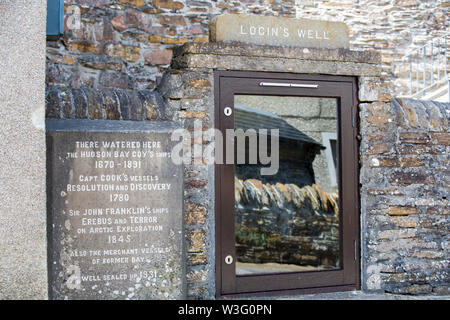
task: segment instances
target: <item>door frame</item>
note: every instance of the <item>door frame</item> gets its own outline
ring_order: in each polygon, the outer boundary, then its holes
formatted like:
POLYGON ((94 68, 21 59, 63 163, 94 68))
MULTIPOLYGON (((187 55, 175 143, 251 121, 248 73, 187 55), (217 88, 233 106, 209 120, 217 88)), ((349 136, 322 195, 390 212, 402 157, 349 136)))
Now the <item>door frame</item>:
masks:
POLYGON ((215 164, 215 237, 216 297, 223 298, 238 296, 267 295, 343 291, 360 289, 360 276, 359 169, 358 143, 357 82, 357 77, 295 74, 286 73, 224 71, 214 71, 215 118, 215 127, 223 132, 234 124, 233 117, 223 117, 223 110, 226 106, 234 109, 233 94, 279 95, 306 97, 329 97, 338 99, 338 142, 341 156, 339 168, 340 177, 346 176, 339 184, 341 211, 346 208, 345 222, 340 218, 341 265, 345 267, 336 270, 278 274, 255 276, 233 276, 235 262, 226 266, 223 259, 229 254, 236 256, 234 250, 234 218, 230 219, 230 213, 234 205, 234 192, 229 192, 232 178, 234 187, 234 165, 215 164), (270 80, 278 82, 290 82, 315 83, 319 84, 319 89, 303 88, 267 87, 262 88, 256 86, 259 80, 270 80), (345 136, 345 147, 340 143, 345 136), (298 285, 299 280, 304 284, 298 285))

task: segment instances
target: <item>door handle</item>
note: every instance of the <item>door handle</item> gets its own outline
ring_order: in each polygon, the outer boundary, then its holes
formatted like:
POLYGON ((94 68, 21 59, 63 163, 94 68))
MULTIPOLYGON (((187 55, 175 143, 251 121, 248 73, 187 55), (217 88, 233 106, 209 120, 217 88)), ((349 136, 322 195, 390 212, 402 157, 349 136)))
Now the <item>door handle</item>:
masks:
POLYGON ((259 86, 266 87, 283 87, 302 88, 309 88, 316 89, 320 86, 317 84, 310 84, 290 83, 281 83, 265 82, 261 82, 260 81, 259 86))

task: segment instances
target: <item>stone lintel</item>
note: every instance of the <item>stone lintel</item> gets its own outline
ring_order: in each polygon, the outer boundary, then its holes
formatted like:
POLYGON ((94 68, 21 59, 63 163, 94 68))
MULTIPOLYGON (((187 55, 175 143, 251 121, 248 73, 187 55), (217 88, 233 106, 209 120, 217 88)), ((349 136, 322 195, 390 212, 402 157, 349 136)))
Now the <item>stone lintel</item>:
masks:
POLYGON ((211 54, 185 54, 172 61, 172 67, 176 68, 195 69, 208 69, 229 70, 252 71, 283 72, 338 75, 349 76, 354 76, 377 77, 381 76, 381 66, 373 64, 341 61, 322 61, 315 59, 308 60, 277 57, 279 58, 269 57, 247 56, 211 54))
POLYGON ((371 64, 381 64, 381 56, 380 52, 374 50, 360 51, 354 51, 347 49, 300 48, 285 46, 284 47, 263 45, 229 44, 227 43, 187 43, 175 49, 173 58, 178 59, 182 56, 199 54, 206 55, 231 56, 248 57, 281 58, 288 59, 316 61, 349 62, 371 64))

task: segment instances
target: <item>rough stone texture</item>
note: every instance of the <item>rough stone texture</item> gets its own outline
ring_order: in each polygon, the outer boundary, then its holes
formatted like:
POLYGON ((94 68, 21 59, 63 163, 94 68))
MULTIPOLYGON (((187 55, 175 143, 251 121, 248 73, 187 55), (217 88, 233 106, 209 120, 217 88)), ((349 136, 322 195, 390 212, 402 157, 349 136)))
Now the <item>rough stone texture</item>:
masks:
POLYGON ((348 27, 344 23, 306 19, 290 19, 286 18, 249 15, 222 15, 213 19, 210 24, 210 40, 213 42, 238 43, 283 46, 321 48, 349 48, 349 32, 348 27))
POLYGON ((405 0, 382 0, 378 1, 366 0, 320 0, 309 4, 302 1, 296 1, 296 18, 305 18, 345 22, 350 27, 350 49, 378 49, 382 56, 382 83, 385 88, 384 93, 393 97, 402 96, 409 93, 409 62, 402 60, 404 55, 416 48, 422 46, 428 41, 448 33, 449 21, 449 0, 405 0))
POLYGON ((327 193, 319 186, 315 184, 301 188, 294 184, 263 184, 260 180, 252 179, 242 180, 235 178, 235 219, 236 247, 238 262, 263 263, 281 263, 316 267, 335 268, 339 266, 339 198, 337 193, 327 193), (292 227, 285 228, 286 224, 292 227))
MULTIPOLYGON (((165 112, 167 119, 175 121, 190 132, 194 129, 194 120, 200 120, 203 131, 214 127, 214 113, 213 68, 233 68, 237 57, 232 52, 236 48, 243 53, 252 52, 252 56, 240 58, 240 66, 245 66, 256 71, 266 70, 275 67, 278 71, 287 72, 292 70, 284 64, 277 66, 276 51, 274 47, 254 46, 241 46, 218 44, 188 44, 176 51, 172 65, 179 67, 178 58, 195 57, 196 61, 191 67, 167 71, 158 86, 156 96, 162 97, 165 112), (225 66, 212 63, 204 64, 203 56, 212 57, 217 62, 225 60, 225 66), (254 65, 254 58, 261 59, 258 65, 254 65), (265 57, 265 48, 269 49, 265 57)), ((187 222, 185 228, 187 244, 187 274, 192 276, 188 278, 188 297, 196 299, 213 298, 215 293, 214 228, 214 166, 192 158, 192 163, 185 166, 185 217, 187 222), (199 217, 198 221, 192 218, 199 217)), ((297 72, 304 73, 307 69, 312 73, 338 75, 351 73, 370 76, 373 83, 378 83, 375 78, 379 75, 380 69, 376 64, 379 60, 379 54, 371 52, 355 52, 347 50, 325 50, 328 54, 322 53, 318 50, 306 51, 302 49, 287 48, 279 53, 293 67, 301 61, 303 68, 295 67, 297 72), (323 60, 318 62, 314 60, 314 52, 318 60, 323 60), (296 59, 298 53, 304 60, 296 59)), ((95 90, 72 89, 72 96, 80 101, 72 112, 82 118, 89 117, 90 103, 94 103, 94 109, 99 109, 95 104, 95 90), (84 98, 90 94, 91 99, 84 98)), ((131 91, 123 90, 113 90, 121 98, 121 116, 130 114, 132 104, 126 102, 131 91)), ((60 89, 50 89, 47 94, 47 101, 54 101, 55 94, 49 96, 50 92, 65 92, 60 89)), ((187 145, 199 145, 196 139, 192 139, 187 145)), ((110 105, 113 110, 116 103, 110 98, 110 105)), ((111 90, 98 90, 104 93, 111 95, 111 90)), ((208 141, 203 147, 209 147, 208 141)), ((61 114, 57 111, 51 114, 61 114)), ((59 99, 64 102, 68 99, 59 99)), ((53 109, 48 107, 47 112, 53 109)), ((375 86, 372 90, 378 90, 375 86)))
POLYGON ((161 96, 157 91, 144 90, 138 91, 118 89, 100 90, 85 88, 76 89, 64 88, 48 88, 46 92, 46 118, 77 119, 89 119, 93 120, 97 119, 112 120, 133 120, 137 121, 148 120, 169 120, 172 116, 170 110, 166 108, 161 96))
POLYGON ((125 121, 55 120, 46 120, 47 134, 48 191, 50 299, 140 300, 155 299, 184 299, 186 292, 186 283, 183 226, 183 193, 182 166, 170 161, 170 154, 175 143, 171 141, 171 133, 178 128, 174 123, 165 121, 125 121), (107 167, 95 165, 99 158, 114 164, 107 167), (110 196, 114 194, 123 197, 121 201, 111 201, 110 196), (134 161, 136 166, 132 168, 126 167, 124 161, 134 161), (95 145, 87 146, 78 146, 80 141, 88 141, 95 145), (103 143, 112 143, 122 141, 122 145, 106 146, 103 143), (89 153, 102 153, 93 158, 89 153))
MULTIPOLYGON (((214 127, 214 110, 213 77, 212 71, 195 71, 174 70, 166 73, 156 91, 142 90, 138 91, 117 89, 96 90, 88 88, 77 89, 49 88, 46 93, 46 113, 48 118, 87 119, 95 120, 99 118, 109 120, 149 120, 153 121, 168 120, 175 121, 190 132, 194 130, 194 120, 201 120, 203 131, 214 127)), ((191 164, 184 165, 184 178, 185 226, 187 258, 187 293, 189 299, 212 299, 215 293, 214 254, 214 165, 205 163, 192 158, 191 164)), ((192 138, 192 146, 197 142, 192 138)), ((202 147, 208 147, 209 142, 202 147)))
MULTIPOLYGON (((361 211, 362 289, 368 291, 421 295, 448 295, 449 279, 448 269, 449 253, 448 217, 449 117, 449 105, 430 102, 416 102, 408 100, 395 100, 390 105, 385 85, 379 79, 381 70, 377 65, 377 54, 334 50, 322 55, 314 50, 307 51, 289 48, 281 50, 279 61, 274 48, 268 47, 264 57, 264 47, 254 46, 237 46, 218 44, 187 44, 175 52, 172 66, 185 68, 166 72, 157 89, 163 101, 168 119, 178 121, 184 128, 193 131, 195 119, 201 119, 203 130, 214 127, 213 68, 236 69, 247 65, 246 70, 269 70, 305 72, 336 75, 343 74, 359 75, 359 99, 361 147, 361 211), (303 68, 289 67, 301 61, 303 68), (250 55, 241 54, 238 60, 233 50, 250 55), (296 59, 295 53, 300 54, 301 59, 296 59), (284 59, 290 63, 278 64, 284 59), (315 51, 318 62, 314 61, 315 51)), ((213 166, 199 161, 184 167, 186 232, 188 244, 188 297, 197 299, 212 298, 214 294, 214 188, 213 166)), ((73 99, 80 102, 72 112, 65 105, 70 105, 64 97, 60 99, 62 108, 49 114, 60 115, 73 114, 81 117, 96 116, 97 112, 89 113, 89 103, 95 103, 95 97, 82 90, 72 89, 73 99)), ((117 109, 110 90, 104 90, 103 94, 110 103, 111 110, 117 109)), ((124 103, 120 114, 130 114, 129 104, 124 103)), ((128 95, 121 91, 114 91, 122 102, 128 95)), ((56 98, 48 93, 47 100, 52 102, 56 98)), ((196 140, 192 139, 188 144, 195 144, 196 140)))
POLYGON ((173 47, 188 42, 208 42, 208 26, 210 15, 216 16, 225 13, 259 14, 265 12, 275 15, 295 17, 294 1, 268 0, 258 1, 232 2, 221 0, 217 1, 159 0, 67 0, 63 2, 66 9, 64 36, 60 39, 47 41, 47 83, 48 87, 97 88, 150 89, 155 88, 159 79, 168 66, 170 53, 173 47), (70 6, 78 6, 81 14, 81 28, 72 30, 67 20, 72 17, 68 10, 70 6), (111 71, 115 71, 113 79, 111 75, 111 71))
POLYGON ((229 56, 261 57, 270 58, 280 58, 306 60, 346 62, 351 62, 373 64, 379 64, 381 61, 381 56, 379 52, 375 50, 355 51, 347 49, 332 49, 298 48, 273 46, 251 45, 220 43, 187 43, 174 49, 174 56, 180 56, 187 54, 220 55, 229 56))
POLYGON ((319 49, 297 48, 292 48, 281 50, 276 54, 276 48, 254 45, 250 46, 226 44, 196 43, 198 44, 186 44, 174 52, 174 59, 171 65, 175 68, 198 69, 209 69, 255 71, 285 72, 344 75, 372 77, 377 77, 381 71, 379 64, 380 56, 374 52, 367 52, 363 53, 342 49, 320 51, 319 49))
MULTIPOLYGON (((184 192, 185 210, 187 250, 188 298, 193 299, 213 299, 215 294, 215 231, 214 201, 214 164, 205 162, 201 159, 195 159, 192 153, 191 163, 184 165, 184 178, 185 188, 184 192)), ((214 109, 213 74, 212 70, 198 70, 194 71, 180 70, 172 70, 165 73, 157 89, 163 98, 168 112, 173 115, 171 118, 191 133, 194 128, 194 122, 200 120, 203 132, 214 127, 214 109)), ((186 145, 208 148, 214 142, 199 141, 197 137, 193 137, 186 142, 186 145)))
POLYGON ((361 204, 363 249, 362 256, 363 289, 400 294, 421 295, 425 294, 448 295, 450 286, 449 264, 450 254, 448 245, 450 236, 448 211, 449 203, 449 133, 450 105, 434 102, 403 99, 394 99, 391 104, 385 103, 361 104, 360 109, 361 150, 362 166, 360 178, 361 186, 361 204))
POLYGON ((208 24, 213 17, 223 14, 245 14, 320 20, 324 21, 343 22, 348 25, 350 32, 350 48, 358 50, 377 49, 382 53, 382 73, 383 93, 388 101, 393 96, 407 92, 409 76, 409 63, 402 61, 403 56, 412 49, 422 45, 432 38, 445 34, 449 27, 448 0, 405 1, 384 0, 380 1, 366 0, 321 0, 311 1, 289 0, 257 0, 235 1, 219 0, 207 1, 171 0, 141 0, 137 1, 115 0, 71 0, 65 2, 66 9, 73 4, 81 9, 81 29, 71 31, 66 24, 64 37, 57 41, 51 40, 47 42, 47 86, 141 89, 153 89, 169 64, 154 63, 152 59, 145 59, 149 52, 156 50, 171 50, 178 45, 188 42, 207 42, 209 33, 208 24), (132 59, 126 59, 126 52, 130 45, 136 53, 132 59), (114 55, 109 55, 104 51, 110 46, 117 48, 114 55), (111 81, 111 71, 115 71, 115 81, 111 81))
POLYGON ((0 121, 1 125, 0 144, 0 174, 1 178, 0 197, 0 299, 47 299, 46 231, 45 160, 44 99, 45 75, 45 33, 46 1, 42 0, 34 1, 18 0, 16 1, 0 1, 0 121))

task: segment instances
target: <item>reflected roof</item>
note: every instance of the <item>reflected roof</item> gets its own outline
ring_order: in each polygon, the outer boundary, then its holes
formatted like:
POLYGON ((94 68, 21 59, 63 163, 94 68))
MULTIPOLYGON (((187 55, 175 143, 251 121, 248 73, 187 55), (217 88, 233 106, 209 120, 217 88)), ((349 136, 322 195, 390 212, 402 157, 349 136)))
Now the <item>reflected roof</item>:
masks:
POLYGON ((279 134, 280 138, 294 140, 316 145, 324 148, 322 144, 319 143, 312 138, 305 134, 288 123, 279 116, 271 112, 257 109, 240 104, 235 104, 235 112, 234 117, 235 125, 235 129, 241 129, 245 130, 249 129, 253 129, 257 131, 260 129, 279 129, 279 134))

